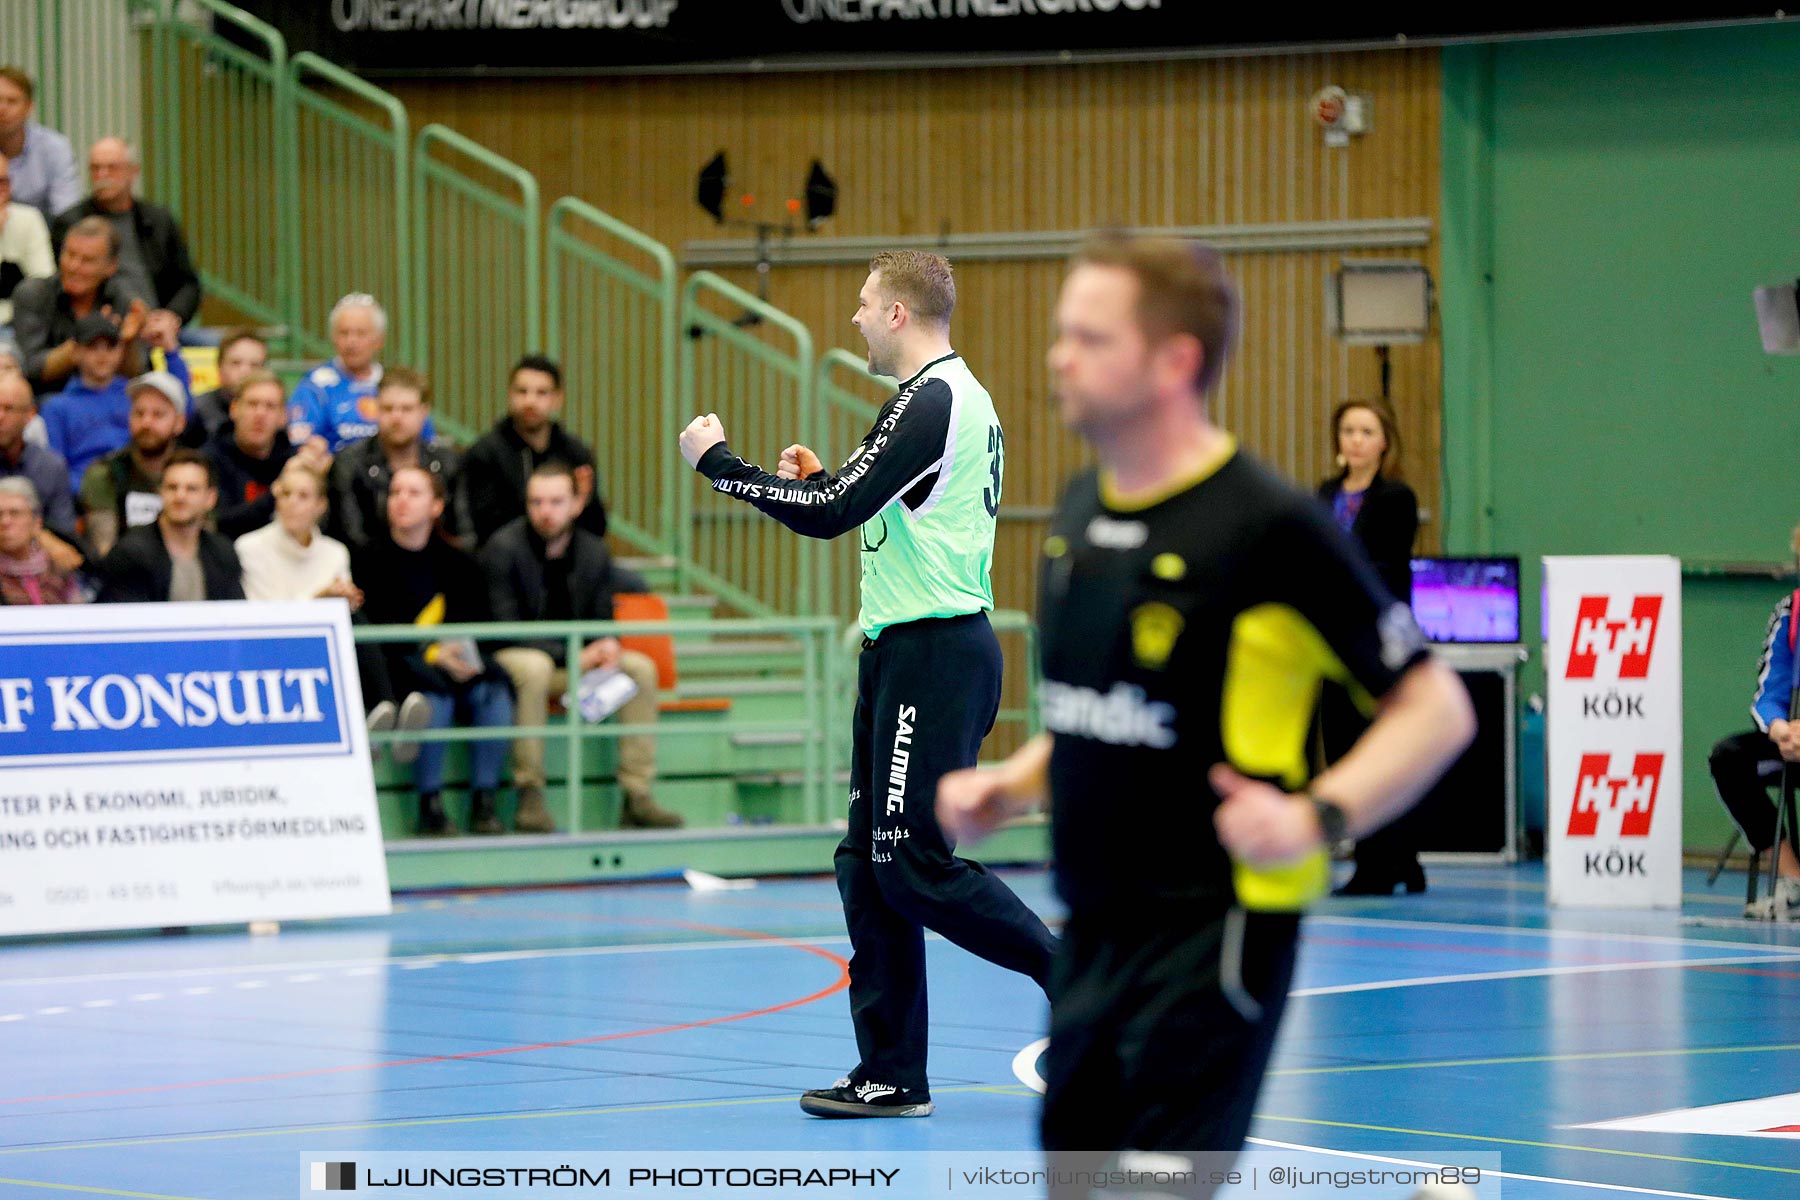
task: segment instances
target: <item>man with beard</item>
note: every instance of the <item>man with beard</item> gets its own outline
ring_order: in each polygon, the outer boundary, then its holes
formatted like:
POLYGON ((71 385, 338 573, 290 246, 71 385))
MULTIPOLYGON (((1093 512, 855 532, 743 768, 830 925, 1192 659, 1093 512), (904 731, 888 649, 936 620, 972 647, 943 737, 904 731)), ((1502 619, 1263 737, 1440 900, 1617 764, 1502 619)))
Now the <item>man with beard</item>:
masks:
POLYGON ((300 454, 316 473, 322 474, 329 468, 330 458, 315 441, 296 451, 283 427, 286 409, 284 388, 272 372, 263 371, 251 373, 240 386, 230 410, 231 419, 208 444, 205 451, 217 470, 219 495, 216 525, 220 532, 232 540, 267 524, 274 516, 273 486, 287 460, 300 454))
POLYGON ((444 480, 447 499, 443 522, 446 535, 462 549, 473 547, 473 534, 466 496, 459 477, 459 459, 453 447, 424 439, 431 418, 432 384, 424 375, 400 366, 384 372, 376 394, 377 430, 375 436, 348 445, 334 460, 330 476, 331 528, 333 533, 356 553, 385 534, 387 495, 393 473, 407 466, 419 466, 444 480))
POLYGON ((153 372, 134 379, 129 386, 129 444, 91 463, 82 477, 79 499, 85 517, 87 538, 102 557, 116 544, 122 531, 155 522, 162 508, 160 489, 163 470, 185 426, 186 394, 179 381, 166 372, 153 372))
POLYGON ((464 462, 464 475, 477 543, 484 544, 501 527, 525 514, 527 481, 532 471, 547 462, 561 462, 571 467, 578 487, 579 526, 598 536, 606 535, 606 511, 597 493, 593 453, 557 420, 565 399, 561 369, 555 361, 541 355, 527 354, 516 363, 509 380, 506 415, 470 448, 464 462))
MULTIPOLYGON (((613 570, 606 541, 577 525, 578 493, 573 471, 564 463, 550 462, 536 468, 526 484, 527 514, 498 531, 481 552, 493 620, 509 623, 544 621, 611 621, 614 617, 613 570)), ((658 717, 656 664, 642 653, 623 649, 617 637, 609 636, 588 642, 575 665, 566 662, 566 639, 556 637, 507 646, 493 656, 513 681, 519 724, 527 726, 545 724, 548 696, 565 694, 573 677, 598 668, 618 668, 636 684, 637 692, 616 714, 625 725, 652 724, 658 717)), ((649 790, 655 774, 655 744, 649 736, 620 737, 618 778, 623 800, 621 827, 670 828, 683 825, 681 816, 659 806, 649 790)), ((555 827, 544 801, 544 742, 537 736, 513 742, 513 779, 520 795, 515 827, 519 832, 552 833, 555 827)))
POLYGON ((240 565, 230 540, 205 527, 217 498, 214 470, 208 458, 181 447, 170 454, 160 488, 163 509, 154 523, 126 531, 101 565, 100 603, 187 602, 244 599, 240 565))

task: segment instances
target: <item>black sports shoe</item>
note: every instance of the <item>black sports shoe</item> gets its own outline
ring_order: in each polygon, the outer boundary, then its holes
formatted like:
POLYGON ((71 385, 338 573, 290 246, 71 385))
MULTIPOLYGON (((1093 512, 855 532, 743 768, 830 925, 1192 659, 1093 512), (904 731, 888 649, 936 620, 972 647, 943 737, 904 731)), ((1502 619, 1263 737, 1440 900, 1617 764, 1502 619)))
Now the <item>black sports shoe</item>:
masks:
POLYGON ((805 1091, 800 1098, 800 1108, 810 1115, 829 1118, 868 1118, 925 1117, 933 1114, 934 1106, 925 1090, 909 1091, 869 1081, 853 1084, 847 1076, 830 1088, 805 1091))

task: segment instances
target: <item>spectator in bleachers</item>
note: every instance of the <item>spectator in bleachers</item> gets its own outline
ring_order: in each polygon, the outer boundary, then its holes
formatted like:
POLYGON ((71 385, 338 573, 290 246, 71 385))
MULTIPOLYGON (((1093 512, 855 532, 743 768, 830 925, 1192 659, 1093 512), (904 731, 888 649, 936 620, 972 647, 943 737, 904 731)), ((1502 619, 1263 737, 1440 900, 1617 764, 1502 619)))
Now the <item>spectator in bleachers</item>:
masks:
POLYGON ((464 476, 477 544, 483 544, 503 526, 526 514, 525 488, 530 473, 547 461, 565 462, 573 471, 578 486, 578 525, 599 537, 606 535, 606 511, 597 490, 593 453, 556 419, 565 400, 560 366, 548 357, 532 354, 520 358, 509 379, 508 414, 471 447, 464 459, 464 476))
MULTIPOLYGON (((577 483, 568 465, 552 461, 537 466, 526 483, 526 515, 507 524, 490 539, 480 555, 494 621, 512 622, 613 620, 614 614, 612 561, 605 540, 577 526, 577 483)), ((567 693, 572 676, 602 668, 615 668, 631 678, 638 691, 617 713, 624 724, 653 724, 658 717, 657 667, 648 656, 623 648, 616 636, 589 641, 571 670, 564 638, 556 637, 508 645, 493 655, 513 681, 519 724, 536 725, 546 722, 548 696, 567 693)), ((682 826, 682 817, 659 806, 650 793, 655 774, 655 742, 650 736, 619 738, 619 782, 624 801, 621 823, 628 827, 665 828, 682 826)), ((555 827, 544 801, 544 746, 541 738, 521 738, 513 743, 514 782, 520 799, 514 827, 522 832, 553 832, 555 827)))
POLYGON ((201 285, 179 223, 168 209, 139 199, 133 194, 139 171, 136 150, 121 138, 109 137, 98 140, 88 153, 92 194, 54 217, 51 237, 58 248, 74 225, 92 216, 109 222, 116 232, 119 248, 119 271, 152 311, 147 315, 144 335, 147 341, 173 353, 181 327, 194 319, 201 301, 201 285))
POLYGON ((35 90, 31 76, 16 66, 0 66, 0 152, 12 165, 13 199, 33 207, 47 220, 79 200, 80 190, 72 148, 67 137, 32 120, 35 90))
POLYGON ((274 520, 237 538, 235 548, 242 568, 245 597, 251 600, 302 600, 333 597, 343 597, 353 612, 361 607, 364 595, 352 582, 350 553, 343 543, 322 533, 319 526, 327 510, 324 478, 298 457, 289 457, 273 486, 274 520))
POLYGON ((220 533, 234 539, 268 524, 275 512, 274 484, 289 460, 297 456, 317 474, 329 470, 330 458, 314 441, 296 450, 284 426, 287 408, 285 391, 279 379, 267 370, 252 372, 240 384, 229 411, 230 419, 204 448, 217 471, 219 496, 215 522, 220 533))
POLYGON ((448 503, 442 524, 452 542, 466 549, 473 547, 473 530, 457 452, 446 444, 426 441, 424 432, 431 418, 432 390, 426 376, 401 366, 385 370, 376 395, 377 434, 346 446, 333 463, 330 480, 333 532, 355 551, 385 534, 387 493, 394 471, 415 465, 443 478, 448 503))
POLYGON ((14 338, 23 357, 23 368, 38 395, 57 391, 76 370, 75 326, 84 316, 107 315, 120 324, 124 342, 134 342, 141 334, 148 309, 143 300, 118 274, 118 236, 112 225, 100 218, 89 218, 74 225, 62 241, 55 276, 43 279, 28 279, 18 285, 12 296, 14 338))
POLYGON ((28 441, 24 433, 36 414, 36 404, 29 385, 20 373, 0 373, 0 478, 23 477, 31 482, 38 496, 45 524, 62 539, 74 538, 77 523, 67 463, 47 446, 28 441))
POLYGON ((172 452, 164 468, 161 486, 162 509, 155 523, 125 531, 101 565, 100 602, 188 602, 244 599, 240 566, 230 540, 206 528, 208 518, 217 500, 216 479, 211 461, 194 451, 182 447, 172 452))
POLYGON ((203 447, 229 419, 230 405, 242 380, 252 372, 266 369, 269 356, 268 345, 257 331, 246 328, 236 328, 226 333, 217 349, 217 387, 194 397, 182 443, 196 449, 203 447))
POLYGON ((99 557, 108 554, 123 530, 154 523, 162 508, 160 489, 163 471, 184 427, 185 391, 179 381, 166 372, 151 372, 134 379, 129 386, 129 444, 89 464, 80 481, 79 497, 87 538, 99 557))
POLYGON ((13 308, 11 297, 19 284, 29 278, 47 278, 56 273, 47 224, 36 209, 12 199, 10 163, 0 154, 0 334, 10 334, 13 308))
MULTIPOLYGON (((489 621, 489 600, 478 563, 443 536, 439 524, 447 503, 443 478, 420 467, 404 467, 392 474, 387 499, 388 536, 378 538, 354 558, 354 577, 365 592, 365 612, 373 623, 430 625, 489 621)), ((395 687, 424 694, 431 707, 431 728, 446 728, 456 721, 481 728, 512 724, 513 700, 507 676, 471 640, 447 639, 422 647, 394 646, 387 659, 395 687)), ((487 739, 471 743, 471 832, 501 834, 495 799, 508 749, 505 740, 487 739)), ((415 785, 419 794, 418 833, 431 837, 454 833, 441 800, 446 743, 436 742, 424 746, 416 764, 415 785)))
POLYGON ((73 339, 76 344, 76 372, 62 392, 47 399, 41 408, 49 444, 68 464, 71 488, 76 488, 89 464, 129 443, 130 400, 126 376, 120 372, 126 349, 121 330, 108 316, 91 312, 77 323, 73 339))
MULTIPOLYGON (((274 485, 275 520, 235 540, 246 598, 253 601, 300 601, 337 597, 345 600, 355 622, 362 623, 363 592, 353 581, 350 551, 340 542, 324 534, 319 527, 327 511, 325 479, 301 456, 290 457, 274 485)), ((412 732, 428 727, 431 707, 422 695, 410 694, 397 706, 382 646, 358 641, 355 652, 370 732, 384 732, 398 727, 412 732)), ((417 759, 420 743, 397 743, 389 748, 396 761, 405 764, 417 759)))
POLYGON ((26 478, 16 476, 0 479, 0 603, 8 605, 54 605, 83 603, 87 598, 74 573, 57 567, 39 541, 43 531, 42 512, 37 491, 26 478))
MULTIPOLYGON (((334 455, 349 443, 374 436, 378 431, 375 396, 384 371, 379 358, 385 346, 388 318, 382 306, 367 293, 354 293, 341 298, 329 313, 329 331, 337 356, 308 373, 295 388, 289 403, 290 438, 298 445, 314 437, 322 438, 325 448, 334 455)), ((428 418, 423 436, 429 443, 436 435, 428 418)))

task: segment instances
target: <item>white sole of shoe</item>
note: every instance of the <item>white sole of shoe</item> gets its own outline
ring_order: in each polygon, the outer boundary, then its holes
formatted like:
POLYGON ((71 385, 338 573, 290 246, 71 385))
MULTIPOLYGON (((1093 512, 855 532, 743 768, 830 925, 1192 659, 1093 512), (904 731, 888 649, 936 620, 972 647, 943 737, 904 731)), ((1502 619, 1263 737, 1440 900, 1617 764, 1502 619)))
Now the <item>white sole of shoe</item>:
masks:
MULTIPOLYGON (((405 696, 397 710, 395 729, 404 732, 416 732, 428 728, 431 716, 430 704, 421 694, 414 692, 405 696)), ((389 748, 392 759, 398 764, 405 765, 417 761, 423 744, 415 742, 393 743, 389 748)))
POLYGON ((859 1102, 846 1102, 803 1096, 800 1101, 801 1109, 810 1115, 828 1118, 886 1118, 929 1117, 935 1110, 934 1102, 907 1105, 875 1105, 859 1102))

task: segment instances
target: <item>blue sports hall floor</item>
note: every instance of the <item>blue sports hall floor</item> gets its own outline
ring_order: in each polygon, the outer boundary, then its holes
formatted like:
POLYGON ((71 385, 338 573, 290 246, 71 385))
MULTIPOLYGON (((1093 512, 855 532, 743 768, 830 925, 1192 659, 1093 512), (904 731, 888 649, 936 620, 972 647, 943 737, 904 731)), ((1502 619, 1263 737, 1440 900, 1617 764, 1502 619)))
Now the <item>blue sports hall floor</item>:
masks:
MULTIPOLYGON (((818 1121, 797 1111, 796 1092, 828 1083, 855 1060, 844 992, 848 949, 833 883, 814 878, 766 880, 747 890, 696 892, 677 882, 397 897, 393 917, 285 927, 277 937, 236 931, 15 942, 0 947, 0 1197, 143 1196, 216 1200, 299 1196, 303 1152, 676 1150, 853 1152, 1026 1150, 1035 1145, 1035 1056, 1047 1009, 1030 983, 931 940, 933 1116, 926 1120, 818 1121)), ((1257 1146, 1333 1164, 1425 1160, 1454 1150, 1493 1153, 1510 1199, 1643 1196, 1800 1197, 1800 928, 1735 922, 1742 880, 1727 876, 1713 892, 1690 870, 1681 914, 1547 910, 1540 867, 1437 867, 1424 896, 1327 901, 1310 916, 1294 995, 1253 1133, 1257 1146)), ((1011 871, 1006 876, 1050 920, 1060 915, 1043 872, 1011 871)))

